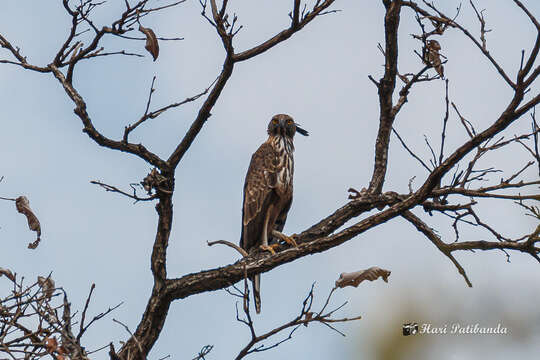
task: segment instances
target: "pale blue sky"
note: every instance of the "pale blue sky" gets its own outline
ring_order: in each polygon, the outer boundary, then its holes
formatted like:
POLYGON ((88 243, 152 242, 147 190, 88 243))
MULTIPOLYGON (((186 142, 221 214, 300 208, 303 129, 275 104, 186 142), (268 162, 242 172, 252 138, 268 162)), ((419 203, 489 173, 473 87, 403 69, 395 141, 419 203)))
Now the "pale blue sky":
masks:
MULTIPOLYGON (((337 2, 335 7, 344 11, 321 17, 285 43, 248 62, 238 64, 211 117, 178 168, 176 178, 175 215, 168 255, 168 273, 171 277, 236 262, 237 254, 225 247, 206 247, 206 240, 225 239, 236 242, 240 235, 242 187, 250 156, 266 137, 266 124, 274 113, 289 113, 311 133, 309 138, 296 138, 295 198, 284 232, 300 232, 346 203, 347 187, 363 188, 371 177, 374 143, 378 122, 378 93, 366 75, 381 77, 383 58, 375 46, 384 39, 382 2, 337 2)), ((151 166, 132 156, 99 147, 86 136, 67 96, 53 77, 2 64, 0 68, 0 104, 2 116, 0 175, 6 176, 0 187, 0 196, 27 195, 43 226, 43 241, 34 252, 25 247, 34 237, 12 203, 0 201, 0 265, 32 279, 52 271, 56 284, 65 287, 75 308, 82 308, 92 281, 97 285, 91 309, 95 314, 124 300, 113 316, 135 329, 146 303, 152 284, 149 260, 156 224, 154 204, 132 202, 88 183, 97 179, 129 190, 129 183, 142 181, 151 166)), ((376 338, 383 339, 388 332, 401 332, 401 323, 412 320, 444 323, 456 320, 490 325, 517 318, 519 323, 507 321, 510 331, 524 327, 528 337, 445 337, 430 341, 413 352, 417 358, 472 359, 484 354, 491 359, 528 358, 540 352, 539 333, 540 312, 532 299, 540 298, 540 267, 532 257, 512 252, 511 264, 501 252, 457 253, 474 286, 469 290, 449 260, 407 223, 398 218, 323 254, 306 257, 262 275, 262 315, 257 316, 257 329, 269 329, 296 314, 313 281, 317 282, 316 303, 322 302, 339 274, 376 265, 393 271, 388 283, 376 282, 338 292, 335 302, 350 300, 342 315, 364 315, 362 320, 339 327, 349 335, 345 339, 317 325, 299 329, 293 341, 252 358, 339 359, 376 359, 376 338), (409 301, 426 310, 424 320, 403 318, 409 301)), ((80 64, 74 83, 86 101, 95 126, 108 136, 120 139, 124 127, 142 115, 153 74, 157 76, 153 108, 194 95, 206 87, 220 71, 224 52, 215 32, 201 16, 199 2, 192 0, 170 12, 144 19, 160 36, 183 36, 184 42, 161 42, 160 59, 125 57, 100 58, 80 64)), ((151 354, 153 360, 169 354, 175 359, 189 359, 208 343, 215 347, 208 359, 231 359, 248 341, 249 331, 235 320, 234 299, 223 291, 193 296, 173 303, 163 332, 151 354)), ((439 41, 448 60, 444 70, 450 80, 450 97, 478 130, 483 128, 499 114, 509 100, 510 92, 481 54, 458 33, 452 32, 439 41)), ((0 32, 19 47, 32 64, 47 64, 63 42, 70 22, 60 3, 4 0, 0 17, 0 32)), ((517 70, 521 48, 530 48, 537 34, 511 1, 478 1, 478 8, 487 8, 489 50, 503 65, 517 70)), ((437 147, 444 109, 444 83, 440 81, 415 87, 394 126, 425 159, 430 155, 422 140, 425 133, 437 147)), ((236 50, 246 49, 287 26, 290 1, 237 1, 230 2, 244 28, 236 38, 236 50)), ((166 158, 184 134, 198 109, 200 101, 145 123, 130 136, 166 158)), ((388 177, 384 189, 407 193, 408 180, 415 175, 417 188, 427 174, 392 138, 388 177)), ((480 213, 509 235, 521 234, 535 226, 534 219, 525 217, 521 208, 490 201, 482 206, 480 213)), ((419 47, 408 34, 418 31, 410 10, 403 11, 400 38, 400 72, 412 72, 423 67, 412 51, 419 47)), ((107 318, 90 330, 84 343, 91 349, 128 337, 124 330, 107 318)), ((485 160, 484 165, 501 164, 510 173, 521 167, 527 153, 517 146, 485 160)), ((467 137, 453 114, 448 125, 447 149, 452 150, 467 137)), ((96 14, 99 26, 109 23, 124 1, 112 1, 96 14)), ((143 43, 108 39, 104 44, 111 50, 127 49, 144 54, 143 43)), ((439 230, 445 241, 453 241, 453 233, 444 220, 415 211, 439 230)), ((463 4, 461 21, 478 31, 474 13, 467 2, 463 4)), ((490 240, 486 231, 463 231, 463 240, 490 240)), ((509 137, 530 125, 526 117, 506 132, 509 137)), ((540 3, 525 1, 534 14, 540 16, 540 3)), ((457 1, 440 2, 452 13, 457 1)), ((105 351, 94 358, 107 358, 105 351)))

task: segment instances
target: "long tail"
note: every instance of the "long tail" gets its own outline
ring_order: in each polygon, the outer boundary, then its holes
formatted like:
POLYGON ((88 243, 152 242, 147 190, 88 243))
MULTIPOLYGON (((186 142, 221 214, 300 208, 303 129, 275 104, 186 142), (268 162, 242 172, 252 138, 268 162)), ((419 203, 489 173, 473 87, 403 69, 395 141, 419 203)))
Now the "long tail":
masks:
POLYGON ((257 274, 252 278, 254 299, 256 312, 258 315, 261 311, 261 307, 260 288, 260 274, 257 274))

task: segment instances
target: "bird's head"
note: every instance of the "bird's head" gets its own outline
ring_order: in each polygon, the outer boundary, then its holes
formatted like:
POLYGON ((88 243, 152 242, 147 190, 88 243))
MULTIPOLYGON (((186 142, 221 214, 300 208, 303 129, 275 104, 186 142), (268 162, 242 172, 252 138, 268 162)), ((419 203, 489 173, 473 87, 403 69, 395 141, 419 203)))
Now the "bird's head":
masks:
POLYGON ((273 116, 268 126, 268 134, 272 136, 278 135, 293 138, 296 132, 300 133, 301 135, 308 136, 308 131, 303 129, 297 124, 294 121, 289 115, 283 114, 279 114, 274 116, 273 116))

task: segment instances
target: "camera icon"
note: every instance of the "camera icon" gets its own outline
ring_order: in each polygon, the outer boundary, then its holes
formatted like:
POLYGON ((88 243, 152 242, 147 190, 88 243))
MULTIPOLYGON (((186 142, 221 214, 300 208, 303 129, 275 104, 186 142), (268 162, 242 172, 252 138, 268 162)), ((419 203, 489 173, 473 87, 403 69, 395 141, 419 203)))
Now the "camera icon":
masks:
POLYGON ((414 335, 418 333, 418 324, 414 322, 413 323, 409 323, 403 324, 402 330, 404 336, 414 335))

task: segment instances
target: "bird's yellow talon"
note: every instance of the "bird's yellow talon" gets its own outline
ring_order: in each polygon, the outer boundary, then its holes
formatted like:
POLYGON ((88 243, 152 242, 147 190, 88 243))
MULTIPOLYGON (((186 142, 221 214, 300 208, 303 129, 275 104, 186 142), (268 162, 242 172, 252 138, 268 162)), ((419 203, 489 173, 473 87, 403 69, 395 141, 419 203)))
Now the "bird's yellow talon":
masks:
POLYGON ((270 255, 275 255, 276 253, 274 249, 274 247, 280 246, 278 244, 274 244, 269 246, 267 245, 261 245, 260 248, 265 251, 268 251, 272 254, 270 255))
POLYGON ((272 233, 273 236, 276 237, 290 245, 296 247, 298 247, 298 245, 295 240, 294 238, 298 236, 295 234, 288 236, 276 230, 275 229, 272 233))
POLYGON ((284 240, 285 241, 289 244, 295 247, 298 247, 298 245, 295 240, 294 238, 298 235, 294 234, 293 235, 289 237, 290 236, 285 237, 288 239, 284 240))

